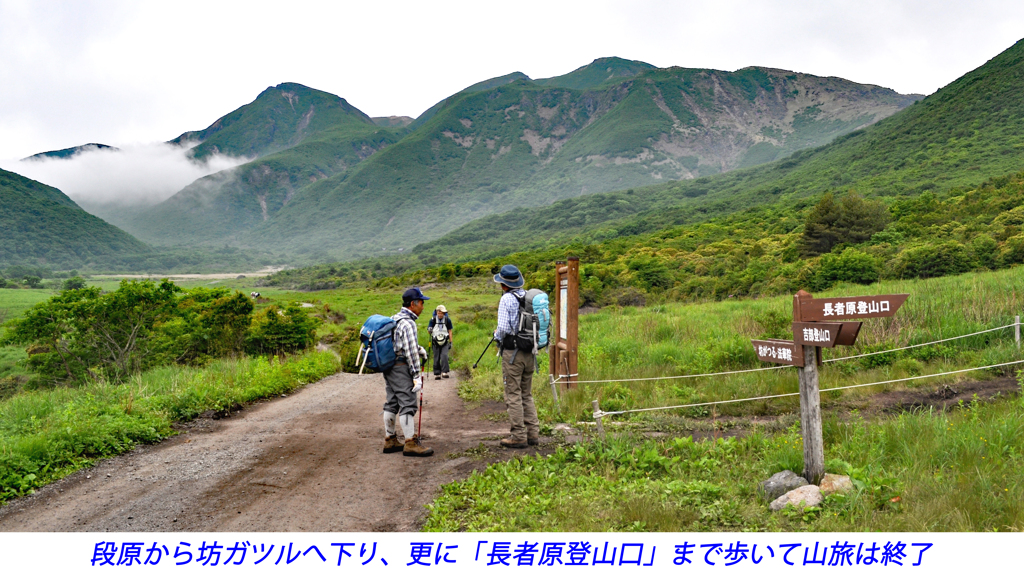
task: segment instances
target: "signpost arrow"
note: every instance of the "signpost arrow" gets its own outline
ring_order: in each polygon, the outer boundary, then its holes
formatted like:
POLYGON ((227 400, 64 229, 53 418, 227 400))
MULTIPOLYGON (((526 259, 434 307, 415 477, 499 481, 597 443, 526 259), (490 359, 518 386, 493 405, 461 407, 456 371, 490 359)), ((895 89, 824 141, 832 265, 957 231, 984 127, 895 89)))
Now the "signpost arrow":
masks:
POLYGON ((802 367, 804 360, 801 348, 795 345, 793 341, 781 340, 751 340, 754 347, 755 353, 761 361, 784 364, 802 367))
POLYGON ((795 321, 836 321, 893 316, 906 300, 910 294, 883 295, 854 297, 845 297, 814 299, 804 297, 798 299, 798 305, 794 307, 795 321))
POLYGON ((845 322, 841 323, 827 322, 794 322, 792 325, 795 343, 799 345, 813 345, 821 347, 834 347, 838 345, 853 345, 859 333, 861 326, 861 322, 845 322))

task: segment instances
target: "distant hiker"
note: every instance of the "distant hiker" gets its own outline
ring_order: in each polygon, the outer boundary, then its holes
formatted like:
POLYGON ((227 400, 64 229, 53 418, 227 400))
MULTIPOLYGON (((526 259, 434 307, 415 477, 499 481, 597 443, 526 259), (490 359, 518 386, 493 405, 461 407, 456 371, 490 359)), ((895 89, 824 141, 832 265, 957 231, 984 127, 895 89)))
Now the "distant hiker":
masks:
POLYGON ((452 345, 453 331, 452 333, 453 324, 444 305, 438 305, 428 324, 428 332, 431 338, 433 353, 433 373, 436 380, 449 378, 449 355, 452 345))
POLYGON ((539 422, 532 394, 532 379, 535 367, 536 357, 533 351, 523 351, 517 346, 516 335, 516 322, 519 317, 520 301, 527 293, 522 289, 525 281, 518 268, 512 265, 504 265, 493 280, 500 284, 503 292, 498 308, 498 322, 494 337, 500 348, 506 407, 511 425, 510 436, 500 441, 501 446, 512 448, 522 448, 539 443, 539 422))
POLYGON ((416 321, 424 308, 424 301, 428 299, 417 286, 405 291, 402 296, 403 308, 391 318, 396 321, 393 338, 396 361, 390 369, 383 372, 386 386, 386 400, 383 413, 386 435, 383 453, 402 451, 405 456, 424 457, 432 455, 434 451, 420 444, 414 418, 417 412, 417 394, 423 387, 421 360, 426 360, 426 352, 423 347, 418 345, 418 333, 416 321), (397 417, 405 438, 404 445, 398 442, 395 427, 397 417))

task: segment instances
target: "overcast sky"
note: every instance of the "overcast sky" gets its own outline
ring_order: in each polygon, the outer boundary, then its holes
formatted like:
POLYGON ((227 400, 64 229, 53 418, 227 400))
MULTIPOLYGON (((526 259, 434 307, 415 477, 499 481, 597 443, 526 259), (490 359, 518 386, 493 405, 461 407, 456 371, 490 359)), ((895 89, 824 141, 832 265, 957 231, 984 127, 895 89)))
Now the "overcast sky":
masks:
POLYGON ((701 67, 728 70, 760 65, 880 85, 905 93, 930 93, 980 65, 1024 36, 1024 1, 877 0, 858 2, 764 0, 572 2, 521 0, 510 2, 342 2, 90 1, 67 2, 0 0, 0 160, 92 142, 118 146, 168 140, 187 130, 203 129, 225 113, 253 100, 265 87, 293 81, 340 95, 370 116, 399 115, 415 116, 443 98, 475 82, 519 70, 534 78, 561 75, 604 55, 640 60, 659 66, 701 67))

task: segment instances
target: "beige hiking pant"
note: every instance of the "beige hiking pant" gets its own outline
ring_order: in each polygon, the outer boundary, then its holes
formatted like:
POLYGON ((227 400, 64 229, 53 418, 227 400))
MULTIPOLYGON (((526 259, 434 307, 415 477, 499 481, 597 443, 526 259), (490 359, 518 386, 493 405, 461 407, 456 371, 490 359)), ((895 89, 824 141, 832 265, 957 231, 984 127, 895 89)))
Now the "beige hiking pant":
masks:
POLYGON ((512 439, 523 441, 529 438, 539 438, 539 422, 536 409, 532 395, 532 381, 535 365, 535 356, 529 352, 510 350, 503 350, 502 355, 502 368, 504 383, 505 401, 511 425, 510 431, 512 439))

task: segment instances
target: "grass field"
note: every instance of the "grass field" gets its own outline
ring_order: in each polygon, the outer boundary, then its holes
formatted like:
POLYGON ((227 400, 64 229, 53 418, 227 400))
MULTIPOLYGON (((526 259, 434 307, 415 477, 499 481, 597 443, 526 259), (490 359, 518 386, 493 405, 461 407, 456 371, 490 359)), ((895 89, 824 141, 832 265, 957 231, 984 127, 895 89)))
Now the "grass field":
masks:
POLYGON ((771 435, 755 431, 744 437, 695 442, 689 437, 654 440, 628 436, 562 448, 549 457, 523 458, 495 464, 465 480, 444 486, 440 497, 431 505, 426 531, 1002 531, 1024 531, 1024 487, 1019 474, 1024 465, 1024 405, 1019 397, 988 404, 970 404, 950 413, 914 412, 877 422, 825 420, 824 433, 828 472, 851 475, 857 488, 851 495, 831 495, 818 507, 800 511, 789 509, 773 514, 756 494, 756 483, 783 469, 802 471, 802 445, 798 430, 771 435))
POLYGON ((172 423, 191 420, 206 410, 229 411, 255 400, 287 392, 336 372, 339 367, 334 355, 326 353, 312 353, 283 360, 256 358, 217 361, 204 368, 172 366, 158 368, 136 376, 123 384, 93 383, 77 388, 61 388, 23 392, 0 402, 0 503, 67 475, 100 459, 122 453, 141 443, 151 443, 173 435, 172 423))
MULTIPOLYGON (((694 442, 690 436, 649 439, 643 431, 679 431, 680 416, 703 417, 707 408, 608 417, 609 440, 562 447, 549 457, 518 459, 493 465, 464 481, 448 484, 432 506, 426 530, 452 531, 1024 531, 1024 487, 1018 475, 1024 465, 1024 403, 1019 395, 984 404, 974 401, 948 412, 915 411, 882 418, 862 418, 856 409, 839 415, 828 410, 841 401, 847 409, 877 392, 1015 374, 1012 367, 1003 371, 979 372, 822 395, 827 472, 851 475, 858 490, 849 496, 831 496, 818 508, 772 514, 756 494, 756 484, 784 468, 802 472, 802 442, 796 417, 797 397, 718 406, 713 410, 726 421, 741 416, 776 415, 764 426, 751 425, 744 436, 694 442)), ((644 308, 609 308, 581 317, 580 378, 584 380, 700 373, 760 367, 748 340, 758 337, 786 337, 792 309, 791 297, 644 308)), ((820 296, 910 293, 910 298, 893 319, 866 321, 857 346, 830 351, 825 358, 890 349, 960 335, 1011 323, 1024 306, 1024 270, 1020 269, 919 281, 892 282, 866 287, 841 287, 820 296)), ((563 396, 558 410, 543 379, 535 379, 534 389, 542 422, 592 420, 590 400, 599 399, 603 410, 621 410, 793 392, 798 389, 794 368, 692 380, 585 384, 563 396)), ((823 389, 1019 360, 1012 328, 963 340, 825 365, 820 376, 823 389)), ((499 399, 499 368, 487 363, 462 385, 464 398, 499 399)), ((488 326, 482 322, 472 329, 483 335, 488 326)))
MULTIPOLYGON (((580 317, 580 380, 603 380, 695 374, 768 367, 757 360, 749 340, 753 338, 791 338, 792 297, 714 302, 695 304, 666 304, 653 307, 610 307, 580 317)), ((838 348, 825 352, 825 359, 891 349, 961 335, 1012 323, 1015 315, 1024 310, 1024 267, 1004 271, 925 280, 887 282, 868 286, 843 286, 816 296, 829 296, 910 293, 910 298, 893 318, 865 321, 856 346, 838 348)), ((590 420, 590 401, 598 398, 604 411, 715 401, 798 391, 796 369, 789 368, 719 377, 627 383, 583 384, 563 396, 561 410, 555 414, 542 358, 543 383, 535 388, 542 414, 556 421, 590 420)), ((1020 358, 1011 329, 941 344, 836 363, 826 363, 821 372, 822 389, 901 378, 1012 361, 1020 358)), ((494 363, 483 363, 462 386, 466 399, 500 399, 500 368, 494 363)), ((795 397, 717 407, 721 415, 781 413, 793 411, 799 404, 795 397)), ((494 323, 489 317, 462 331, 470 341, 484 342, 494 323)), ((825 399, 854 399, 896 386, 877 386, 827 395, 825 399)), ((983 378, 986 372, 944 378, 946 383, 983 378)), ((934 379, 901 386, 935 385, 934 379)), ((1013 367, 996 374, 1012 375, 1013 367)))

